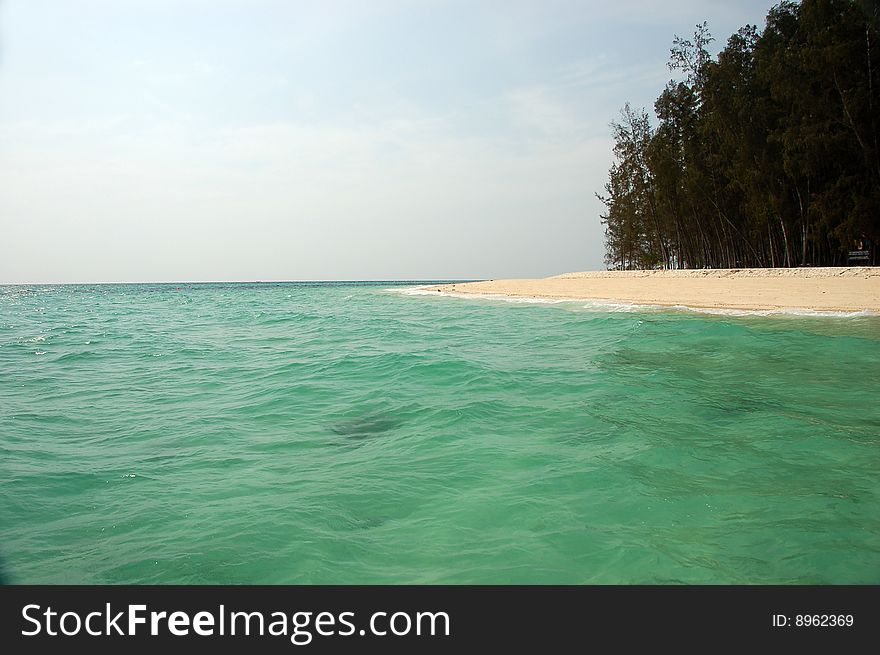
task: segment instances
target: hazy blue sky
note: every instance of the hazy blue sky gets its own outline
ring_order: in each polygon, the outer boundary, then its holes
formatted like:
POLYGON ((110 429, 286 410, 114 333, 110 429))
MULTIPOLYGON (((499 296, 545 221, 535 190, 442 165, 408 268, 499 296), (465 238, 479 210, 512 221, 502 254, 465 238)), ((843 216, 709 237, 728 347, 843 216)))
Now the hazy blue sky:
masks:
POLYGON ((626 100, 648 109, 670 75, 665 63, 673 34, 690 35, 696 22, 708 19, 718 50, 729 35, 745 22, 761 25, 771 1, 626 0, 566 2, 507 2, 208 0, 1 0, 0 5, 0 282, 442 278, 537 276, 604 267, 600 204, 593 195, 602 189, 611 159, 610 123, 626 100))

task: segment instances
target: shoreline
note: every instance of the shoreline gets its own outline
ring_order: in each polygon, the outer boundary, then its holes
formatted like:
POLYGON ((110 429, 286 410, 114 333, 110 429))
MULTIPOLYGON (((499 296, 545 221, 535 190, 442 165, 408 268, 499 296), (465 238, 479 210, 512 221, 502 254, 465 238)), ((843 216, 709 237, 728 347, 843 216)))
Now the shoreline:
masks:
POLYGON ((880 267, 830 267, 824 268, 752 269, 717 269, 602 271, 575 272, 537 279, 505 279, 425 286, 421 290, 459 297, 475 296, 556 301, 593 301, 703 310, 728 310, 752 312, 880 313, 880 267))

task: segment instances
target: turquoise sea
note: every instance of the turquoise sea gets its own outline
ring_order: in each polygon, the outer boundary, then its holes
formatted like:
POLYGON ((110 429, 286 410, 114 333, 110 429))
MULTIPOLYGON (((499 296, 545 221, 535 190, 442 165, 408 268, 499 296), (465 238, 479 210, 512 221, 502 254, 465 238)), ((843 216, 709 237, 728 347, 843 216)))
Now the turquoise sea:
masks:
POLYGON ((573 303, 535 304, 402 293, 403 282, 32 286, 0 286, 0 560, 5 581, 21 583, 880 583, 880 317, 730 316, 573 303))

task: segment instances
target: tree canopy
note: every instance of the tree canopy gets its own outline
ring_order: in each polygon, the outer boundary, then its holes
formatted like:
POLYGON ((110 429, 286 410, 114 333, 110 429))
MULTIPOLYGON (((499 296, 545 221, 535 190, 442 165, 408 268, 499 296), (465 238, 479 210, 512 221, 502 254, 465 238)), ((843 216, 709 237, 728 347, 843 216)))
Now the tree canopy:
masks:
POLYGON ((880 0, 804 0, 800 3, 784 1, 770 9, 763 30, 749 24, 732 35, 714 59, 706 49, 713 40, 706 23, 698 24, 692 38, 675 37, 668 66, 682 79, 670 81, 654 103, 655 122, 645 110, 626 106, 612 125, 615 157, 603 195, 607 264, 613 268, 714 268, 846 265, 848 250, 868 249, 871 264, 877 263, 877 245, 880 241, 880 152, 878 134, 879 89, 874 79, 880 66, 880 0))

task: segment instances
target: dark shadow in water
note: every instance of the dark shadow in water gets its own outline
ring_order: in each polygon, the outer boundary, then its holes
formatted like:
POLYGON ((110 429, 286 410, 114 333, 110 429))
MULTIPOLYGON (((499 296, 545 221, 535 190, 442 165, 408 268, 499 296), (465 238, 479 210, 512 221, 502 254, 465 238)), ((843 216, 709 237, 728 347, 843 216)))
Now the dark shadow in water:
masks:
POLYGON ((395 429, 403 423, 400 420, 383 414, 370 414, 339 422, 331 426, 331 430, 336 434, 354 439, 366 438, 386 433, 395 429))

